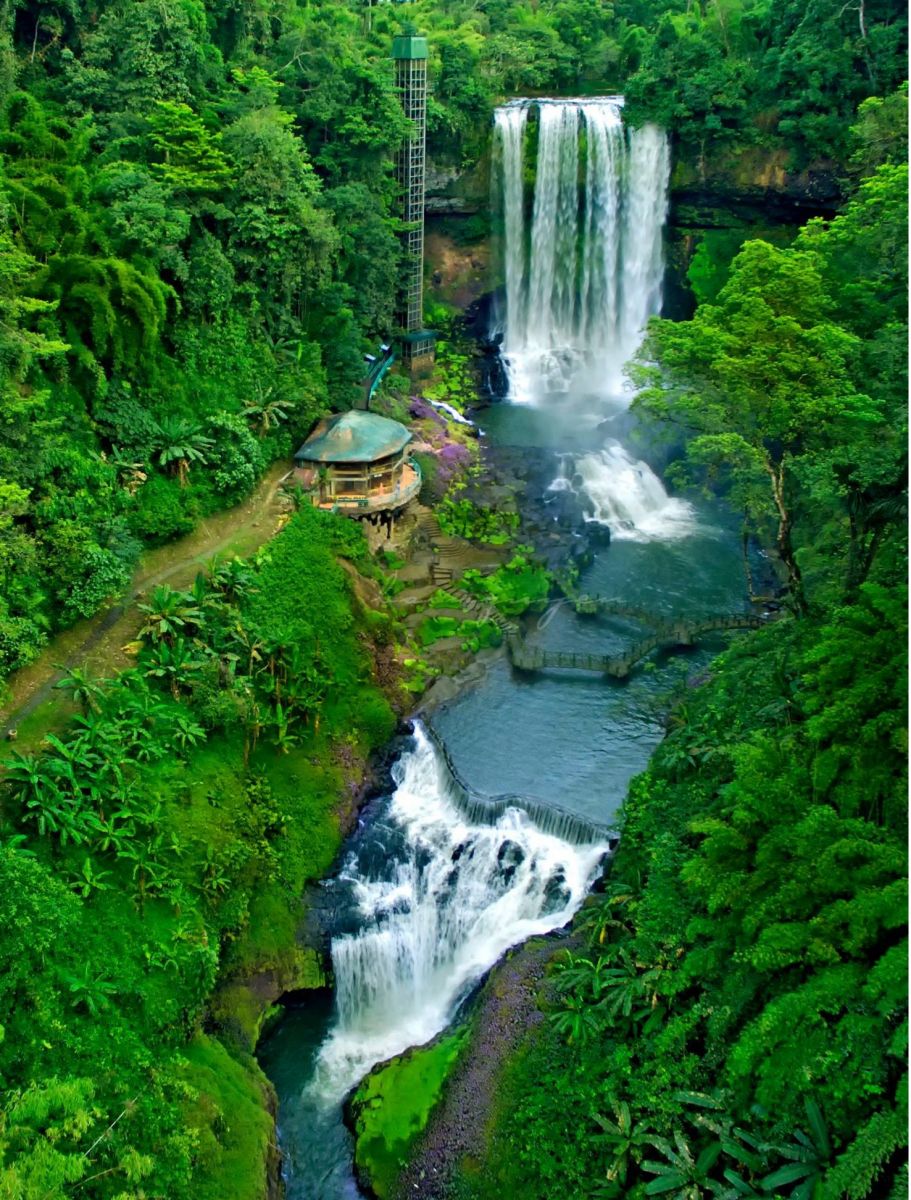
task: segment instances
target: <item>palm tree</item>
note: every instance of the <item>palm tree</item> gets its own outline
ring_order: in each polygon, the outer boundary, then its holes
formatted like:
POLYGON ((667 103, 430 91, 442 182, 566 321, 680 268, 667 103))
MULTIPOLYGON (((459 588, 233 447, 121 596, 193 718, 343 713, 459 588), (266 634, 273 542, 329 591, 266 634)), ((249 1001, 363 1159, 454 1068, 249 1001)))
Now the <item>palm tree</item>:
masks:
POLYGON ((248 401, 244 405, 244 412, 248 419, 257 431, 259 438, 263 437, 282 422, 287 420, 290 413, 295 407, 293 402, 273 397, 274 388, 270 387, 263 391, 256 398, 248 401))
POLYGON ((177 475, 181 486, 187 486, 190 468, 193 463, 204 463, 208 461, 207 452, 215 446, 214 439, 205 435, 200 424, 178 417, 170 416, 158 423, 157 438, 158 462, 177 475))

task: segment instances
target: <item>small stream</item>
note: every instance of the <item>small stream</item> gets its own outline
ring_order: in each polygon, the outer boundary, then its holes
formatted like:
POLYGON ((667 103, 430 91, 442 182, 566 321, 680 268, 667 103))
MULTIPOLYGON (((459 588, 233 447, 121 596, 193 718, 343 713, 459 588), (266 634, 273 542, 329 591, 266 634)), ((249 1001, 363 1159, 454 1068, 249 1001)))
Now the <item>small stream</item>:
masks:
MULTIPOLYGON (((661 737, 670 692, 707 664, 722 643, 708 641, 680 656, 657 655, 624 682, 553 672, 521 676, 500 657, 477 684, 431 716, 432 728, 417 723, 393 767, 391 792, 369 804, 343 853, 339 872, 324 883, 330 913, 335 994, 292 1008, 260 1048, 260 1062, 276 1086, 288 1200, 347 1200, 360 1194, 352 1172, 352 1145, 341 1116, 344 1097, 375 1064, 428 1041, 448 1025, 477 984, 510 946, 568 924, 602 869, 630 779, 643 770, 661 737)), ((658 476, 626 448, 627 397, 619 369, 645 319, 660 304, 661 238, 669 164, 664 136, 653 130, 624 133, 620 100, 597 101, 544 101, 504 107, 497 115, 508 268, 506 312, 500 314, 513 401, 484 410, 480 421, 491 446, 545 448, 552 456, 552 473, 540 500, 570 488, 585 496, 591 519, 610 528, 612 538, 583 576, 583 590, 661 615, 734 612, 747 607, 739 543, 728 514, 669 496, 658 476), (541 140, 534 204, 522 205, 521 176, 528 128, 537 120, 541 140), (576 166, 582 145, 592 146, 584 174, 576 166), (555 254, 546 239, 563 238, 567 254, 555 254), (585 262, 568 261, 577 245, 585 262), (584 177, 583 204, 575 191, 584 177)), ((559 601, 532 623, 527 636, 547 648, 615 653, 644 635, 632 619, 581 616, 559 601)))

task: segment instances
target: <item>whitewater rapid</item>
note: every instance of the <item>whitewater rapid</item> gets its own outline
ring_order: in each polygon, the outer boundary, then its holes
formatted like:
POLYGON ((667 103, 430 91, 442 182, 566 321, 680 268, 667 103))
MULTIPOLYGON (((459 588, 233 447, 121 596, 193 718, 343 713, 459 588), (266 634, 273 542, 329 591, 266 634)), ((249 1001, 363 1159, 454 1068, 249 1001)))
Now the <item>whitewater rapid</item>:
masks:
POLYGON ((587 498, 592 511, 587 519, 608 526, 613 539, 633 541, 674 541, 691 536, 698 528, 695 510, 687 501, 669 495, 660 479, 645 461, 634 459, 619 442, 610 439, 602 450, 578 456, 561 455, 556 477, 550 486, 551 491, 573 491, 587 498))
POLYGON ((579 845, 539 827, 523 809, 513 805, 495 807, 488 822, 466 815, 460 792, 444 759, 424 729, 417 724, 412 745, 392 768, 396 787, 384 817, 396 849, 387 855, 360 856, 355 847, 340 873, 356 899, 359 930, 332 938, 331 954, 336 986, 336 1018, 318 1055, 310 1091, 323 1105, 335 1105, 375 1064, 430 1040, 450 1022, 459 1003, 509 947, 565 925, 577 910, 598 873, 608 848, 606 839, 592 834, 579 845))

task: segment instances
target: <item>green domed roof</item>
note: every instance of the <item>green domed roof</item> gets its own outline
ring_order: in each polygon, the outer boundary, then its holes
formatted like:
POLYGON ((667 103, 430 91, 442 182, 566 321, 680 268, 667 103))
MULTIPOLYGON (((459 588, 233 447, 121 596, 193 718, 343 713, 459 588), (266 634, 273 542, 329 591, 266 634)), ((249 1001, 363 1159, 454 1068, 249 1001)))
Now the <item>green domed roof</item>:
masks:
POLYGON ((295 455, 296 462, 370 462, 392 456, 403 448, 412 438, 411 433, 400 423, 373 413, 353 410, 320 422, 295 455))

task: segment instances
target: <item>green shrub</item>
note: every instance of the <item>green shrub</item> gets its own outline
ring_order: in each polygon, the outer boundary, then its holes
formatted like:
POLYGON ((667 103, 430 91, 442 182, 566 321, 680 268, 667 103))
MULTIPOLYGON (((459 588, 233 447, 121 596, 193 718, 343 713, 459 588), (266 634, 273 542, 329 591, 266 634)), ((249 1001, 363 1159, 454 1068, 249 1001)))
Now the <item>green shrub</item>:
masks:
POLYGON ((354 704, 354 714, 359 727, 371 749, 376 749, 384 745, 394 734, 396 723, 396 717, 387 700, 376 688, 362 690, 354 704))
POLYGON ((462 622, 459 632, 465 639, 462 649, 475 653, 483 649, 492 648, 500 645, 502 641, 502 634, 500 628, 494 621, 486 620, 462 622))
POLYGON ((89 617, 94 614, 106 599, 121 592, 129 582, 129 573, 123 562, 110 550, 94 547, 85 555, 82 565, 85 573, 71 588, 65 600, 64 615, 68 621, 78 617, 89 617))
POLYGON ((458 635, 462 623, 456 618, 440 616, 431 616, 424 620, 418 628, 418 639, 422 647, 427 647, 437 641, 458 635))
POLYGON ((137 504, 129 519, 130 529, 146 544, 152 546, 162 545, 184 534, 191 532, 194 526, 193 498, 186 489, 182 489, 177 481, 154 473, 140 489, 136 496, 137 504))
POLYGON ((468 499, 455 499, 448 497, 437 506, 436 515, 442 530, 448 534, 494 545, 505 545, 518 529, 520 521, 518 513, 478 506, 468 499))
POLYGON ((534 562, 525 553, 518 553, 507 563, 488 576, 482 575, 479 571, 471 569, 465 572, 462 579, 463 586, 474 595, 491 601, 498 611, 505 616, 518 616, 530 610, 540 611, 544 608, 550 591, 551 577, 543 566, 534 562))

